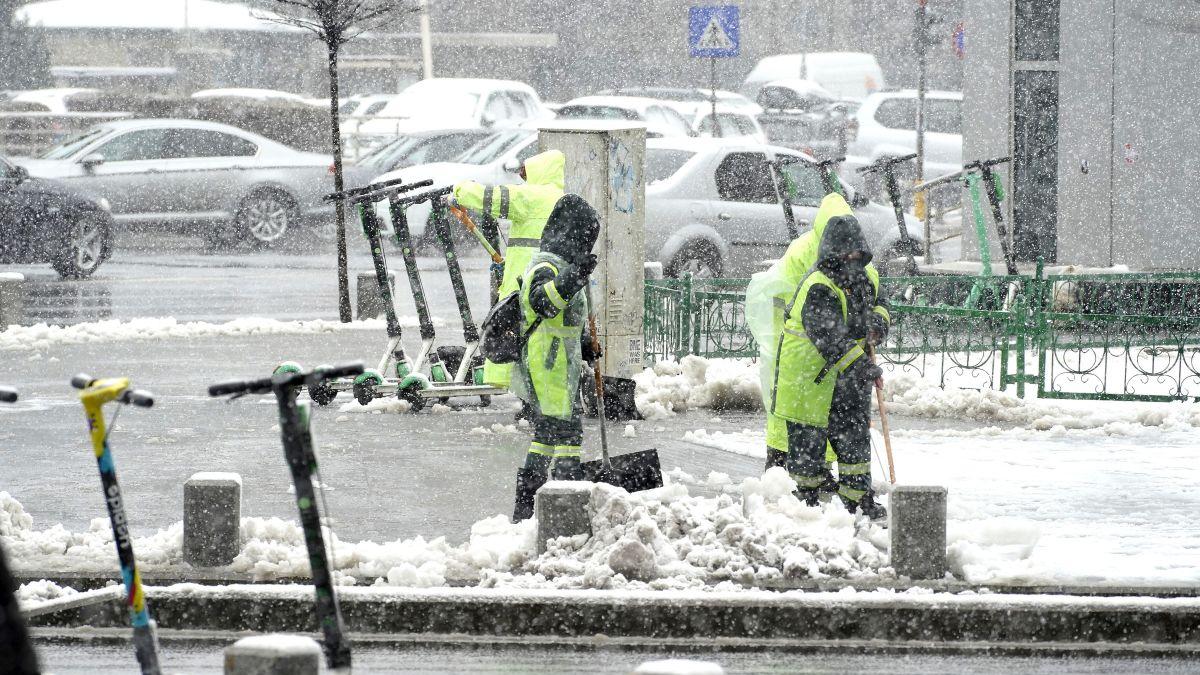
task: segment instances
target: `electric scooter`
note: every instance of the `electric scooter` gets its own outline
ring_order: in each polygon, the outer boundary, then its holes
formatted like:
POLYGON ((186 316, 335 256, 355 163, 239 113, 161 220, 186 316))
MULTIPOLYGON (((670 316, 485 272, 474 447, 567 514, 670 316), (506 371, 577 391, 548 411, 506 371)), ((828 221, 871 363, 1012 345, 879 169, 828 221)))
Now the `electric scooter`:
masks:
POLYGON ((904 211, 901 192, 896 176, 895 167, 916 158, 916 153, 898 157, 882 156, 872 164, 856 169, 857 173, 865 175, 873 173, 882 174, 885 187, 892 205, 900 235, 900 242, 907 253, 906 275, 917 276, 919 272, 915 256, 915 246, 908 232, 904 216, 904 211))
POLYGON ((986 196, 995 220, 1008 275, 1017 276, 1018 270, 1009 246, 1003 220, 1002 203, 1005 194, 992 167, 1011 161, 1009 157, 1000 157, 967 163, 962 170, 927 181, 915 187, 912 192, 926 191, 951 182, 961 182, 968 190, 974 225, 979 246, 981 267, 980 275, 972 285, 964 305, 968 309, 978 308, 982 304, 994 304, 1006 308, 1014 301, 1020 286, 1014 281, 1009 283, 1007 289, 1002 293, 996 288, 991 261, 990 241, 987 235, 986 218, 982 207, 981 184, 986 190, 986 196), (985 295, 998 299, 1003 294, 1002 302, 985 303, 985 295))
MULTIPOLYGON (((106 504, 113 532, 122 577, 124 581, 133 631, 133 644, 141 672, 145 675, 157 675, 160 671, 155 627, 146 604, 142 582, 136 564, 130 531, 117 478, 113 456, 108 441, 110 429, 106 427, 102 406, 112 402, 144 408, 153 407, 154 399, 150 393, 129 388, 131 381, 127 378, 96 379, 82 373, 72 377, 71 386, 81 390, 80 399, 84 408, 93 450, 97 461, 106 504)), ((111 421, 115 421, 118 410, 111 421)))
POLYGON ((271 377, 255 380, 226 382, 210 386, 208 392, 211 397, 229 396, 230 401, 249 394, 273 393, 277 403, 283 449, 292 478, 310 565, 315 593, 315 611, 324 639, 324 650, 328 667, 332 669, 348 669, 351 665, 351 649, 345 631, 332 577, 321 524, 321 509, 329 517, 322 490, 322 504, 319 509, 313 482, 314 476, 321 480, 311 432, 310 405, 296 401, 302 385, 311 391, 329 380, 352 377, 363 372, 362 363, 332 367, 321 367, 305 373, 295 364, 284 364, 277 368, 271 377))

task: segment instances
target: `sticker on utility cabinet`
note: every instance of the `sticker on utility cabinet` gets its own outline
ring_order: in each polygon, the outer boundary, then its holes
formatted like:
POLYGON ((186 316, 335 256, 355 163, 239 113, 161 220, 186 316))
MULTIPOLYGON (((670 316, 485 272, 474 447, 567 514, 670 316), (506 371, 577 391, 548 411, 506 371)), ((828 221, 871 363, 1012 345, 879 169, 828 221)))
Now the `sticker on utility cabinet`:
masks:
POLYGON ((629 149, 622 141, 614 140, 610 147, 610 182, 612 207, 618 211, 625 213, 632 213, 635 206, 635 189, 638 181, 637 170, 633 163, 629 149))

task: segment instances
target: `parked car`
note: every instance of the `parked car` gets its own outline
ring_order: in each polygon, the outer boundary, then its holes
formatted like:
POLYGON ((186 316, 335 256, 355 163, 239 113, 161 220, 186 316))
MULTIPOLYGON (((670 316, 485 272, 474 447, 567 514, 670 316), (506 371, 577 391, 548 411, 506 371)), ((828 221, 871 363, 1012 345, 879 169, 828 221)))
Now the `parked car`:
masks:
POLYGON ((395 140, 376 149, 358 160, 355 165, 379 172, 388 172, 410 166, 451 161, 476 143, 494 132, 481 129, 443 129, 404 134, 395 140))
POLYGON ((723 108, 719 103, 716 118, 718 123, 714 125, 712 112, 698 115, 692 125, 695 134, 702 137, 737 138, 748 138, 761 143, 767 143, 767 135, 757 119, 753 115, 723 108))
MULTIPOLYGON (((690 120, 694 120, 699 113, 711 111, 712 89, 689 87, 666 87, 644 86, 642 87, 628 87, 598 92, 598 95, 614 95, 653 98, 669 103, 690 120)), ((754 115, 762 112, 762 108, 749 99, 735 92, 717 89, 716 93, 718 106, 722 109, 754 115)))
MULTIPOLYGON (((660 262, 669 276, 679 276, 689 271, 699 277, 738 277, 751 275, 784 253, 791 240, 768 161, 773 157, 788 163, 784 166, 797 190, 791 204, 801 233, 810 227, 825 191, 812 157, 787 148, 751 142, 664 138, 648 140, 645 167, 646 190, 646 260, 660 262)), ((850 200, 879 265, 902 254, 900 234, 891 209, 867 200, 850 189, 850 200)), ((906 216, 906 224, 915 245, 919 246, 920 231, 916 220, 906 216)))
POLYGON ((642 122, 647 125, 647 134, 651 137, 694 136, 695 132, 687 119, 672 106, 656 99, 643 97, 625 96, 585 96, 568 101, 557 112, 558 118, 576 120, 616 120, 642 122))
POLYGON ((8 102, 15 105, 22 104, 23 110, 61 114, 71 111, 71 103, 73 98, 87 97, 99 92, 98 90, 89 88, 49 88, 14 92, 8 102))
MULTIPOLYGON (((916 151, 916 133, 917 95, 914 89, 873 94, 865 101, 856 113, 858 125, 857 138, 848 147, 848 164, 861 165, 870 163, 882 156, 902 156, 916 151)), ((962 164, 962 142, 961 125, 962 93, 946 91, 932 91, 927 93, 924 178, 928 179, 959 170, 962 164)))
MULTIPOLYGON (((399 178, 410 183, 432 178, 433 184, 429 189, 447 187, 464 180, 473 180, 486 184, 520 183, 518 171, 524 161, 538 152, 538 133, 531 129, 513 129, 495 132, 477 143, 452 161, 412 166, 378 176, 373 183, 399 178)), ((409 207, 406 211, 411 232, 415 240, 428 239, 432 232, 427 223, 432 210, 428 201, 409 207)), ((390 232, 391 224, 390 210, 384 202, 376 206, 382 223, 390 232)))
POLYGON ((49 263, 62 278, 82 278, 93 274, 111 254, 113 222, 108 201, 86 194, 55 181, 31 177, 24 168, 0 157, 0 263, 49 263))
MULTIPOLYGON (((101 124, 56 146, 35 160, 17 160, 34 176, 59 179, 70 186, 108 199, 116 224, 153 224, 192 227, 212 244, 228 244, 242 240, 264 245, 280 240, 304 221, 329 221, 333 206, 322 201, 322 196, 332 191, 331 156, 299 151, 235 127, 212 122, 166 119, 116 120, 101 124)), ((347 166, 346 181, 348 185, 363 184, 370 172, 347 166)))
POLYGON ((852 104, 840 100, 831 92, 812 80, 791 78, 769 82, 759 89, 756 100, 765 111, 757 117, 770 143, 797 149, 823 159, 846 155, 847 145, 856 138, 858 125, 852 113, 852 104))
POLYGON ((376 115, 397 95, 394 94, 381 94, 377 95, 366 95, 354 96, 339 105, 339 115, 357 118, 376 115))
POLYGON ((552 117, 534 90, 526 84, 509 80, 458 78, 432 78, 417 82, 406 88, 375 113, 375 119, 365 119, 354 131, 364 146, 385 142, 400 133, 449 127, 497 129, 517 127, 529 122, 552 117))
MULTIPOLYGON (((279 90, 252 88, 222 88, 196 91, 190 95, 192 99, 243 99, 263 103, 281 103, 313 105, 308 98, 301 95, 279 90)), ((329 106, 328 99, 324 99, 324 105, 329 106)))
POLYGON ((800 78, 815 81, 839 98, 854 101, 862 101, 872 93, 882 90, 886 86, 882 70, 874 55, 862 52, 811 52, 768 56, 760 60, 746 78, 740 90, 744 96, 754 99, 762 86, 771 81, 788 78, 800 78))

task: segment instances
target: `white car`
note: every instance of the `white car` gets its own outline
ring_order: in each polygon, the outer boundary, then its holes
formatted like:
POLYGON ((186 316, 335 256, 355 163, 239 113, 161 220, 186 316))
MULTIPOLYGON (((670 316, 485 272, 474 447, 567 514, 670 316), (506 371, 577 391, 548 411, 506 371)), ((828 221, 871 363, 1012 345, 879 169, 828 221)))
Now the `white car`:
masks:
MULTIPOLYGON (((434 183, 427 189, 431 190, 450 186, 465 180, 472 180, 485 184, 508 184, 521 182, 518 172, 523 162, 538 152, 538 133, 531 129, 513 129, 495 132, 470 148, 452 162, 444 162, 411 166, 380 175, 372 182, 379 182, 400 178, 406 183, 432 179, 434 183)), ((413 238, 418 241, 432 232, 427 232, 431 206, 427 200, 407 209, 408 222, 413 238)), ((376 204, 377 213, 386 229, 391 230, 391 216, 386 201, 376 204)))
POLYGON ((370 95, 353 96, 339 105, 339 115, 357 118, 375 116, 392 100, 396 98, 397 94, 376 94, 370 95))
MULTIPOLYGON (((916 152, 916 131, 917 97, 915 89, 873 94, 863 103, 856 114, 858 125, 857 137, 848 147, 848 165, 866 165, 883 156, 902 156, 916 152)), ((926 97, 926 125, 924 178, 928 179, 960 170, 962 165, 962 136, 961 131, 962 97, 961 92, 929 91, 926 97)))
POLYGON ((871 94, 886 87, 882 70, 874 55, 863 52, 811 52, 807 53, 779 54, 762 58, 747 76, 741 88, 741 93, 747 97, 754 99, 762 86, 771 81, 788 78, 802 78, 816 82, 839 98, 852 101, 862 101, 871 94))
MULTIPOLYGON (((818 170, 810 164, 812 158, 794 150, 752 142, 687 139, 652 139, 647 142, 645 173, 646 187, 646 260, 660 262, 669 276, 680 276, 689 271, 699 277, 745 277, 760 270, 783 254, 791 240, 768 161, 771 156, 783 162, 798 192, 791 203, 800 234, 809 229, 825 193, 818 170)), ((850 190, 850 200, 874 254, 877 265, 881 265, 904 249, 892 209, 869 201, 850 190)), ((906 215, 906 226, 914 245, 919 246, 921 234, 918 221, 906 215)))
POLYGON ((444 128, 513 128, 552 117, 534 90, 527 84, 509 80, 458 78, 431 78, 412 84, 374 113, 374 118, 364 120, 354 131, 365 145, 372 145, 372 139, 387 140, 399 133, 444 128))
MULTIPOLYGON (((192 99, 219 99, 224 98, 245 99, 263 103, 287 103, 309 105, 313 105, 308 98, 301 95, 279 90, 252 88, 221 88, 196 91, 190 95, 192 99)), ((324 104, 328 107, 328 98, 324 104)))
MULTIPOLYGON (((754 115, 725 108, 718 102, 717 117, 720 138, 747 138, 760 143, 767 143, 767 135, 758 120, 754 115)), ((714 132, 713 115, 709 112, 705 114, 698 114, 692 126, 696 135, 707 138, 718 137, 714 132)))
POLYGON ((687 119, 669 103, 653 98, 634 96, 598 96, 581 97, 566 102, 557 112, 558 119, 579 120, 615 120, 641 122, 646 125, 648 135, 652 137, 686 137, 696 135, 687 119))
POLYGON ((8 100, 14 103, 21 103, 42 108, 41 112, 47 112, 59 114, 70 112, 70 102, 73 97, 82 96, 98 93, 98 89, 84 88, 51 88, 47 89, 28 90, 17 92, 8 100))

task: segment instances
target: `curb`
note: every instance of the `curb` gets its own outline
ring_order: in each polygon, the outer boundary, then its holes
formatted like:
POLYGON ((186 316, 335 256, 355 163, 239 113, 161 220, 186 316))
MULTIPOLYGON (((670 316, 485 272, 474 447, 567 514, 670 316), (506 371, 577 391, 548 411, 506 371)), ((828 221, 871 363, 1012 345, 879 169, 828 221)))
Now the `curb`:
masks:
MULTIPOLYGON (((348 630, 362 634, 392 635, 440 634, 538 639, 593 638, 668 640, 722 639, 735 640, 880 641, 886 643, 971 643, 1139 648, 1162 644, 1200 653, 1200 599, 1179 599, 1017 595, 854 593, 544 591, 481 589, 391 589, 342 587, 338 594, 348 630)), ((167 588, 146 588, 151 611, 163 630, 316 632, 311 586, 239 586, 211 587, 186 584, 167 588)), ((121 598, 109 598, 83 607, 73 606, 29 616, 34 627, 121 627, 127 620, 121 598)))

